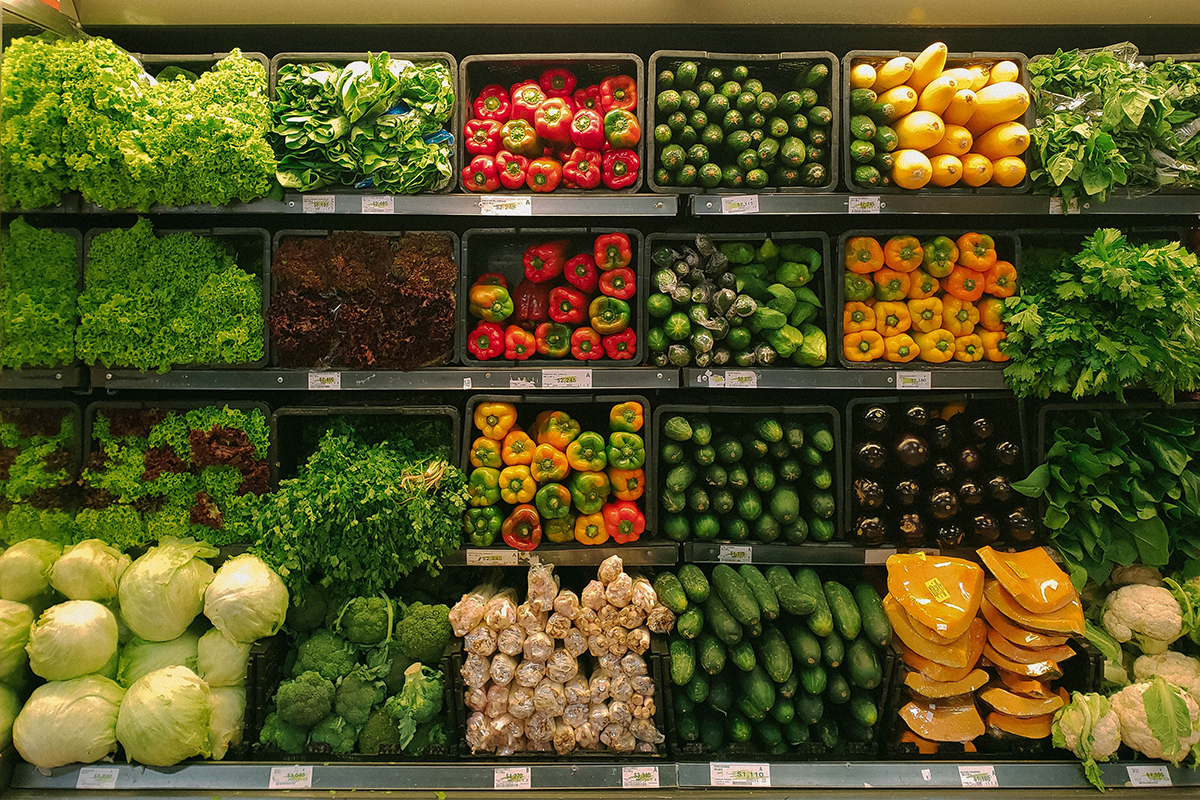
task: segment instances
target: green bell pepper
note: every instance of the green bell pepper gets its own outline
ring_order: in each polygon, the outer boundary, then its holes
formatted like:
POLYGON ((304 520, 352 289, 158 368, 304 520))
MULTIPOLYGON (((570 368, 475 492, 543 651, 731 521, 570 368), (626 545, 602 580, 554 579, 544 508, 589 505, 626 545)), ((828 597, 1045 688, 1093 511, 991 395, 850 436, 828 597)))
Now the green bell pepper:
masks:
MULTIPOLYGON (((602 472, 576 472, 571 479, 569 488, 571 497, 575 507, 581 514, 588 515, 598 512, 606 501, 610 492, 610 482, 608 476, 602 472)), ((633 434, 621 434, 638 437, 633 434)))
POLYGON ((555 543, 565 543, 574 541, 574 529, 576 514, 568 510, 567 514, 562 517, 544 520, 542 525, 543 535, 548 541, 555 543))
POLYGON ((477 547, 486 547, 492 545, 496 537, 500 532, 503 519, 498 509, 494 507, 470 508, 464 516, 464 529, 468 535, 470 544, 477 547))
POLYGON ((558 519, 567 516, 570 512, 572 497, 568 489, 561 484, 552 483, 543 486, 535 493, 534 504, 539 514, 543 520, 558 519))
POLYGON ((768 308, 774 309, 785 315, 790 314, 797 302, 795 293, 788 287, 780 283, 775 283, 767 286, 767 291, 772 295, 772 299, 767 303, 768 308))
POLYGON ((593 431, 587 431, 580 434, 567 448, 566 455, 570 469, 578 471, 603 471, 607 465, 607 459, 605 449, 605 442, 603 436, 593 431))
POLYGON ((644 464, 646 458, 643 439, 639 434, 617 431, 610 434, 607 452, 609 464, 614 468, 621 470, 632 470, 641 468, 644 464))
POLYGON ((603 336, 619 333, 629 327, 631 313, 630 306, 624 301, 614 297, 606 296, 598 296, 590 303, 588 311, 592 328, 598 333, 603 336))
POLYGON ((500 469, 481 467, 473 470, 468 480, 468 487, 469 504, 473 507, 488 507, 500 502, 500 469))
POLYGON ((844 275, 844 297, 847 302, 863 302, 874 298, 874 284, 868 277, 864 275, 846 271, 844 275))

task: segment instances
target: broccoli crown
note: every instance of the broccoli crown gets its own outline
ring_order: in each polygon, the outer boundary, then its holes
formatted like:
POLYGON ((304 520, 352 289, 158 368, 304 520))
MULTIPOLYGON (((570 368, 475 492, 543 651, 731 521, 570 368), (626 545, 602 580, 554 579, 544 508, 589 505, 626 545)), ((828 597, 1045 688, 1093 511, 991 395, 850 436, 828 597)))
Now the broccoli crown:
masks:
POLYGON ((373 708, 384 700, 385 694, 385 686, 383 682, 375 679, 366 669, 360 666, 340 681, 336 689, 334 708, 335 712, 356 728, 365 724, 373 708))
POLYGON ((313 729, 311 733, 310 742, 327 744, 333 752, 342 754, 353 752, 357 738, 358 727, 350 724, 340 716, 335 714, 331 714, 319 722, 313 729))
POLYGON ((305 632, 317 629, 323 624, 328 608, 328 603, 325 590, 321 587, 306 583, 298 593, 293 591, 286 618, 286 625, 291 630, 299 632, 305 632))
POLYGON ((338 631, 343 633, 349 641, 364 645, 376 645, 390 639, 394 618, 394 608, 391 600, 382 596, 354 597, 343 606, 338 616, 335 627, 338 631))
POLYGON ((418 724, 429 722, 442 710, 444 685, 442 673, 424 666, 419 663, 413 663, 405 672, 405 683, 400 693, 387 701, 385 708, 399 723, 405 716, 418 724))
POLYGON ((358 742, 359 752, 369 755, 378 755, 384 747, 398 747, 400 743, 399 732, 395 723, 387 713, 381 709, 377 709, 370 714, 360 733, 358 742))
POLYGON ((260 745, 275 746, 287 753, 297 755, 302 752, 308 739, 308 733, 283 721, 277 712, 272 711, 266 718, 260 734, 260 745))
POLYGON ((437 721, 420 725, 412 739, 404 751, 408 754, 415 756, 423 756, 431 746, 444 744, 447 739, 442 721, 437 721))
POLYGON ((394 640, 387 645, 387 654, 390 664, 390 669, 384 677, 387 696, 397 695, 401 690, 405 679, 405 671, 415 660, 404 650, 399 642, 394 640))
POLYGON ((294 679, 280 683, 275 699, 279 715, 282 720, 298 728, 307 730, 312 728, 331 712, 335 694, 335 690, 331 681, 314 671, 306 671, 294 679))
POLYGON ((309 671, 315 671, 328 680, 333 681, 345 676, 358 664, 357 656, 352 646, 339 636, 328 631, 322 630, 315 633, 299 645, 292 673, 294 677, 309 671))
POLYGON ((445 604, 432 605, 416 602, 409 606, 406 615, 396 624, 396 638, 404 652, 414 660, 424 663, 435 664, 440 661, 452 635, 452 627, 449 621, 449 609, 445 604))

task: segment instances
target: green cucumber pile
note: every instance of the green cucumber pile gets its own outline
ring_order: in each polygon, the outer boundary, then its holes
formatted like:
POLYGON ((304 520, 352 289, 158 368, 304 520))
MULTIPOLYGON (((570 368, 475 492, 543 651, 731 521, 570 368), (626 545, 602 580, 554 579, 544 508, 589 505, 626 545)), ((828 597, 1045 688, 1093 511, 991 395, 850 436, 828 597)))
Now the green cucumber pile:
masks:
POLYGON ((658 465, 661 516, 658 529, 673 541, 712 540, 801 543, 807 540, 826 542, 835 536, 834 437, 826 418, 818 414, 789 416, 781 419, 740 414, 664 414, 658 465))
POLYGON ((763 571, 751 564, 714 566, 710 581, 700 568, 690 564, 659 575, 654 585, 659 600, 678 616, 669 648, 675 730, 681 748, 696 743, 706 752, 719 753, 729 745, 741 745, 772 756, 812 748, 812 742, 834 751, 844 743, 870 744, 875 741, 883 676, 881 654, 890 644, 892 632, 878 593, 869 583, 858 583, 853 589, 834 580, 822 581, 813 569, 772 566, 763 571))

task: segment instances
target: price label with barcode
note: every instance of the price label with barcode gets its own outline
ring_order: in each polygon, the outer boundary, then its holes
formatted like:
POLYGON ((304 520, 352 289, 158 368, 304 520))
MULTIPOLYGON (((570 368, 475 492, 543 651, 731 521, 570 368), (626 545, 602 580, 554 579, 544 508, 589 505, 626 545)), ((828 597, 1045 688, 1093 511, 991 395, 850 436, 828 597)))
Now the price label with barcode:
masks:
POLYGON ((322 373, 310 372, 308 375, 308 390, 341 390, 341 374, 338 372, 332 372, 322 373))
POLYGON ((542 374, 542 389, 592 389, 592 369, 543 369, 542 374))
POLYGON ((81 767, 78 773, 76 785, 76 789, 107 790, 116 789, 119 772, 119 767, 81 767))
POLYGON ((887 548, 867 548, 864 552, 864 564, 871 565, 884 564, 890 556, 897 553, 897 549, 887 548))
POLYGON ((710 763, 710 785, 726 787, 752 787, 767 788, 771 787, 770 764, 762 764, 710 763))
POLYGON ((1000 788, 994 766, 959 766, 960 784, 965 788, 1000 788))
POLYGON ((931 388, 932 384, 932 373, 925 371, 898 371, 896 374, 896 388, 907 390, 926 390, 931 388))
POLYGON ((531 788, 531 771, 529 767, 520 767, 518 768, 495 768, 494 773, 494 790, 527 790, 531 788))
POLYGON ((659 768, 655 766, 622 766, 622 787, 628 789, 659 788, 659 768))
POLYGON ((302 210, 304 214, 315 213, 335 213, 335 199, 333 195, 304 195, 302 199, 302 210))
POLYGON ((480 197, 480 214, 485 215, 514 216, 532 216, 532 210, 531 197, 480 197))
POLYGON ((1065 213, 1068 214, 1079 214, 1080 210, 1078 198, 1071 198, 1064 207, 1062 198, 1053 197, 1049 199, 1049 213, 1057 215, 1065 213))
POLYGON ((753 548, 748 545, 720 545, 718 555, 718 561, 725 563, 751 563, 753 559, 753 548))
POLYGON ((518 566, 518 552, 514 550, 507 550, 493 551, 489 550, 467 549, 466 554, 466 562, 468 566, 518 566))
POLYGON ((394 213, 394 197, 385 195, 381 196, 375 195, 369 195, 361 197, 361 211, 365 214, 390 214, 394 213))
POLYGON ((747 195, 745 196, 728 196, 722 197, 722 214, 736 214, 759 213, 759 199, 757 195, 747 195))
POLYGON ((753 371, 727 370, 723 372, 713 372, 709 377, 709 387, 714 388, 728 388, 732 389, 757 387, 757 373, 753 371))
POLYGON ((853 214, 880 214, 882 205, 880 196, 863 196, 853 195, 848 200, 848 213, 853 214))
POLYGON ((304 789, 312 787, 313 766, 291 765, 293 766, 279 766, 271 768, 268 788, 273 790, 278 789, 304 789))
POLYGON ((1174 786, 1168 769, 1165 765, 1130 765, 1126 767, 1132 787, 1157 787, 1164 786, 1169 787, 1174 786))

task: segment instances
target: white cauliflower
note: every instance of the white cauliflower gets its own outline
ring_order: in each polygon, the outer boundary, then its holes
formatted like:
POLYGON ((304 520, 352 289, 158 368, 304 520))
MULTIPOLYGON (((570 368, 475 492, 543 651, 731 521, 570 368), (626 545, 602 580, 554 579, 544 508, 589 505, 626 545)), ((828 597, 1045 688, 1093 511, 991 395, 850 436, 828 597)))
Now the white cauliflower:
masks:
POLYGON ((1071 702, 1056 712, 1052 725, 1052 740, 1055 747, 1069 750, 1083 762, 1086 778, 1098 788, 1104 790, 1102 774, 1096 762, 1109 760, 1115 756, 1121 742, 1120 717, 1102 694, 1083 694, 1075 692, 1072 696, 1071 702))
POLYGON ((1119 642, 1134 641, 1145 654, 1153 654, 1165 652, 1169 645, 1184 634, 1182 612, 1180 604, 1168 589, 1140 584, 1131 584, 1119 588, 1106 598, 1103 610, 1103 626, 1119 642))
POLYGON ((1120 717, 1121 738, 1124 744, 1150 758, 1166 760, 1178 765, 1187 757, 1193 745, 1200 741, 1200 730, 1197 726, 1200 708, 1187 692, 1168 683, 1160 677, 1155 677, 1152 681, 1128 686, 1110 698, 1111 707, 1120 717), (1154 714, 1148 714, 1147 702, 1153 706, 1154 714))
POLYGON ((1133 666, 1135 680, 1142 682, 1150 681, 1156 676, 1163 678, 1167 682, 1183 689, 1200 705, 1200 660, 1175 652, 1168 652, 1151 655, 1144 655, 1136 659, 1133 666))

